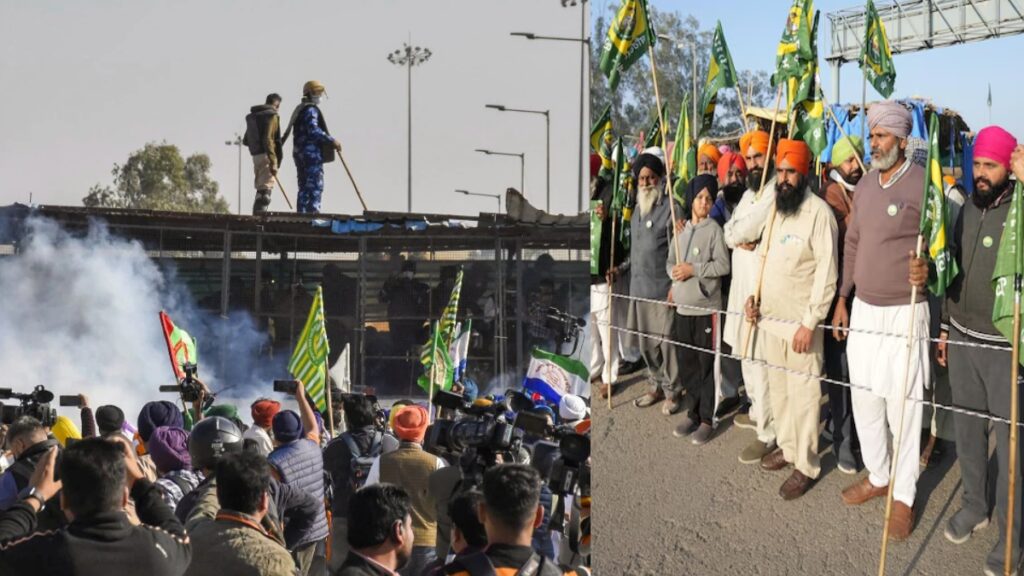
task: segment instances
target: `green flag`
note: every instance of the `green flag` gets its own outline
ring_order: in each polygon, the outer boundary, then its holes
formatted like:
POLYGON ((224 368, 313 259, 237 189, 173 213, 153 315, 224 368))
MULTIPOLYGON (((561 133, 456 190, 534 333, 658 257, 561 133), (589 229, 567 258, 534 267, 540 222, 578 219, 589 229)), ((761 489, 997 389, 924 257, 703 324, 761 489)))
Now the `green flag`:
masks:
POLYGON ((790 77, 787 81, 787 96, 793 119, 793 130, 790 138, 804 140, 817 158, 828 145, 824 127, 824 110, 817 61, 817 32, 820 13, 815 12, 813 19, 811 42, 811 58, 803 63, 803 72, 799 78, 790 77))
MULTIPOLYGON (((1024 184, 1018 181, 1015 186, 1009 211, 1005 220, 993 275, 993 286, 995 297, 992 315, 992 321, 1001 334, 1009 340, 1013 340, 1013 317, 1015 300, 1020 297, 1019 286, 1021 275, 1024 271, 1024 222, 1021 211, 1024 200, 1024 184)), ((1024 346, 1020 352, 1024 353, 1024 346)))
POLYGON ((883 97, 888 98, 893 92, 896 75, 891 52, 885 28, 871 0, 867 0, 865 34, 859 59, 859 65, 866 79, 883 97))
POLYGON ((656 36, 650 24, 646 0, 624 0, 611 24, 602 51, 599 67, 609 80, 611 90, 615 90, 621 74, 644 55, 648 48, 653 47, 656 41, 656 36))
POLYGON ((624 248, 628 251, 630 239, 629 225, 631 214, 628 199, 628 195, 633 182, 631 167, 620 137, 617 141, 614 155, 615 159, 615 171, 613 181, 613 194, 611 209, 612 217, 618 218, 618 237, 624 248))
POLYGON ((940 161, 939 132, 938 114, 932 113, 929 124, 929 141, 926 168, 925 186, 921 212, 920 233, 926 240, 928 256, 934 263, 936 271, 935 277, 929 279, 928 289, 937 296, 942 296, 959 272, 957 264, 950 253, 948 242, 948 214, 940 161))
POLYGON ((424 373, 417 380, 417 384, 430 395, 432 381, 434 390, 450 391, 453 383, 454 373, 453 362, 449 353, 449 347, 444 344, 442 330, 439 323, 435 322, 431 342, 427 348, 426 353, 430 360, 425 365, 424 373))
POLYGON ((717 92, 723 88, 736 88, 737 76, 725 38, 720 21, 717 25, 713 38, 706 82, 703 90, 701 103, 702 115, 700 134, 706 133, 711 127, 717 102, 717 92))
POLYGON ((771 87, 775 87, 791 78, 799 78, 803 75, 806 62, 814 57, 812 45, 812 22, 814 13, 813 0, 794 0, 788 13, 785 28, 777 49, 776 70, 771 79, 771 87))
POLYGON ((655 116, 645 134, 644 143, 644 148, 657 147, 663 147, 663 144, 660 119, 656 116, 655 116))
POLYGON ((609 104, 593 126, 590 137, 590 143, 592 148, 599 156, 601 160, 601 167, 599 171, 598 176, 605 179, 611 178, 614 168, 611 156, 614 140, 611 116, 611 105, 609 104))
POLYGON ((603 203, 599 200, 591 200, 590 205, 590 275, 596 275, 600 273, 600 254, 602 231, 603 222, 598 216, 597 211, 597 207, 603 203))
POLYGON ((685 187, 688 182, 696 173, 696 149, 693 141, 689 113, 689 95, 686 94, 681 105, 679 121, 677 125, 675 141, 672 154, 672 163, 674 175, 673 194, 680 203, 684 205, 685 193, 685 187))
POLYGON ((325 326, 322 297, 322 287, 318 286, 306 323, 297 341, 287 369, 294 377, 302 382, 318 410, 322 412, 327 409, 325 390, 327 378, 329 347, 325 326))
POLYGON ((198 363, 196 340, 184 330, 176 325, 164 311, 160 311, 159 316, 175 376, 179 381, 187 376, 186 369, 192 370, 198 363))
MULTIPOLYGON (((449 300, 442 313, 439 325, 441 343, 444 349, 447 350, 454 335, 454 333, 463 277, 463 270, 460 268, 456 276, 455 282, 449 300)), ((421 354, 421 364, 428 366, 431 357, 430 353, 432 342, 427 342, 421 354)))

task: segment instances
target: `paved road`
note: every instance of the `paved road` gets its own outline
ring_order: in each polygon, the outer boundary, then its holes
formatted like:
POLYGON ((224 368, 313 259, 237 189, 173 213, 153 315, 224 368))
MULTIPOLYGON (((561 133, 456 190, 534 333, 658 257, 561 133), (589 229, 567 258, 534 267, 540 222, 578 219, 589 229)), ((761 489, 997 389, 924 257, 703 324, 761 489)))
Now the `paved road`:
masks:
MULTIPOLYGON (((713 440, 701 448, 670 435, 681 416, 664 417, 659 406, 639 410, 630 403, 644 391, 636 378, 615 399, 610 415, 605 403, 594 402, 594 570, 597 575, 846 575, 877 575, 885 500, 878 499, 856 508, 842 504, 840 490, 866 473, 851 476, 838 472, 831 453, 823 458, 822 478, 806 495, 792 502, 782 501, 777 492, 790 471, 764 472, 755 465, 739 464, 738 453, 754 438, 752 431, 732 427, 730 419, 721 423, 713 440)), ((984 559, 998 538, 994 522, 963 545, 953 545, 942 536, 947 519, 959 508, 960 476, 954 453, 948 452, 937 467, 923 472, 919 485, 918 500, 919 519, 915 531, 907 542, 889 544, 887 575, 981 575, 984 559)))

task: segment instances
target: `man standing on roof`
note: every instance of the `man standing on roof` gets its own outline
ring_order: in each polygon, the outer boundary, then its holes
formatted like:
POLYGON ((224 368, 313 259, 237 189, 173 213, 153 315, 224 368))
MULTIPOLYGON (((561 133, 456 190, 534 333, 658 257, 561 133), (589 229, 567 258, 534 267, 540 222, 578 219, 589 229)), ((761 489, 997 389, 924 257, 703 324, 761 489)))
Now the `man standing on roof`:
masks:
POLYGON ((329 134, 326 123, 318 106, 326 96, 324 84, 312 79, 303 85, 303 98, 293 113, 283 138, 286 141, 293 127, 295 131, 295 141, 293 145, 293 158, 296 165, 299 189, 297 202, 299 213, 319 213, 324 182, 323 175, 323 163, 334 161, 334 152, 341 152, 341 144, 329 134))
POLYGON ((266 211, 271 201, 271 193, 274 187, 274 179, 280 166, 282 154, 282 142, 278 112, 282 98, 274 92, 266 97, 265 104, 251 107, 250 112, 246 117, 246 130, 243 140, 251 153, 254 165, 256 196, 253 207, 253 215, 266 211))

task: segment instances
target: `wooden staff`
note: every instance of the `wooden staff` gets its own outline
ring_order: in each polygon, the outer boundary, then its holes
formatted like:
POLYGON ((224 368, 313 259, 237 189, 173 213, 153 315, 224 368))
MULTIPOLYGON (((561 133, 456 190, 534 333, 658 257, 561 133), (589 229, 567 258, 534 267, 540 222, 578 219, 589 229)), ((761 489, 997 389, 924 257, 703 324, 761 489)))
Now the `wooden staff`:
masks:
MULTIPOLYGON (((677 266, 682 262, 679 242, 676 230, 676 220, 675 202, 671 182, 672 172, 673 166, 671 157, 667 153, 667 132, 664 121, 659 122, 665 156, 666 175, 665 180, 666 193, 670 207, 672 239, 675 249, 675 258, 677 266)), ((649 45, 648 50, 649 56, 651 63, 651 70, 656 100, 657 112, 659 118, 664 118, 663 113, 657 77, 657 71, 653 45, 649 45)))
POLYGON ((294 209, 292 204, 289 198, 276 174, 274 174, 273 177, 279 188, 290 210, 294 209))
POLYGON ((340 150, 338 150, 337 154, 353 186, 364 211, 364 212, 369 211, 360 191, 344 158, 342 155, 340 150))
MULTIPOLYGON (((608 410, 612 411, 612 362, 611 357, 612 348, 611 337, 613 329, 612 325, 613 319, 612 311, 613 301, 613 291, 614 279, 607 282, 608 290, 607 304, 608 316, 608 323, 607 336, 605 340, 606 349, 607 351, 605 355, 606 367, 605 371, 608 377, 606 382, 607 390, 608 410)), ((610 211, 612 222, 611 244, 610 251, 609 267, 614 269, 616 236, 617 230, 617 219, 614 211, 610 211)))
MULTIPOLYGON (((849 138, 849 136, 836 116, 828 102, 822 93, 821 98, 823 106, 828 112, 830 116, 833 120, 844 138, 849 138)), ((860 154, 854 154, 858 164, 861 169, 863 174, 867 174, 868 170, 863 161, 860 154)), ((834 158, 831 164, 835 165, 834 158)), ((862 146, 865 144, 862 138, 862 146)))
POLYGON ((749 132, 749 126, 747 118, 746 110, 746 106, 744 104, 742 96, 742 89, 741 85, 737 82, 735 89, 738 101, 741 111, 741 119, 744 126, 744 130, 749 132))
MULTIPOLYGON (((777 96, 769 134, 769 141, 765 159, 765 169, 763 170, 757 194, 758 197, 762 192, 766 182, 768 170, 768 163, 771 156, 772 146, 774 142, 778 111, 781 104, 782 88, 781 83, 777 91, 777 96)), ((759 303, 760 295, 763 283, 766 260, 766 255, 762 255, 757 285, 755 290, 754 297, 755 304, 759 303)), ((745 359, 755 323, 748 323, 747 332, 744 339, 740 353, 741 359, 745 359)), ((767 237, 765 241, 766 246, 770 241, 771 233, 776 213, 775 204, 773 200, 772 209, 767 226, 767 237)))
POLYGON ((1016 471, 1016 453, 1018 442, 1018 386, 1021 309, 1021 298, 1022 278, 1019 270, 1014 279, 1014 304, 1011 379, 1011 397, 1008 472, 1009 476, 1006 533, 1006 545, 1004 559, 1004 574, 1009 575, 1012 571, 1011 566, 1013 546, 1013 523, 1015 507, 1016 471))
MULTIPOLYGON (((916 300, 918 292, 918 288, 915 284, 912 288, 911 301, 911 311, 908 324, 906 352, 907 356, 905 365, 904 376, 899 397, 900 401, 900 413, 898 429, 893 436, 893 452, 891 461, 886 501, 878 576, 884 576, 885 570, 890 521, 895 481, 903 429, 907 390, 910 377, 914 339, 914 329, 916 317, 916 300)), ((924 237, 919 233, 916 244, 914 258, 919 258, 924 237)))

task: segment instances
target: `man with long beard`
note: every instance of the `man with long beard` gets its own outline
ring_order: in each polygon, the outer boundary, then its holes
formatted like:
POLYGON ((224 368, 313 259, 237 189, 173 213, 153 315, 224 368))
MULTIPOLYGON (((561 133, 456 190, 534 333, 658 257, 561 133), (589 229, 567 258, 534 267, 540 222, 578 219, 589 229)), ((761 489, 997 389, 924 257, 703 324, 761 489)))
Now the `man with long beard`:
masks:
POLYGON ((823 333, 816 328, 827 316, 836 288, 836 249, 837 225, 828 205, 807 188, 811 152, 806 143, 794 140, 780 139, 776 161, 776 213, 762 243, 765 265, 773 272, 765 276, 759 306, 750 295, 746 305, 747 320, 756 322, 762 313, 768 318, 762 322, 761 344, 765 359, 771 366, 779 366, 792 371, 768 370, 768 383, 773 413, 776 419, 779 449, 761 458, 761 467, 766 470, 780 470, 792 464, 795 470, 779 489, 784 500, 792 500, 805 494, 821 472, 817 447, 821 390, 819 377, 823 360, 823 333))
MULTIPOLYGON (((761 352, 757 342, 758 329, 751 330, 738 314, 742 314, 746 298, 755 291, 761 262, 760 256, 754 252, 775 199, 774 177, 768 179, 762 191, 761 184, 765 171, 774 169, 767 157, 770 134, 759 129, 745 134, 740 139, 740 152, 748 169, 745 192, 723 228, 726 244, 732 251, 731 276, 726 318, 722 338, 732 349, 734 354, 753 359, 760 357, 761 352), (746 350, 741 349, 747 339, 746 350)), ((757 436, 739 455, 740 463, 755 464, 776 448, 776 434, 768 392, 766 371, 761 364, 751 361, 742 361, 742 377, 750 406, 749 414, 736 414, 733 421, 737 427, 753 429, 757 436)))
MULTIPOLYGON (((1011 362, 1004 350, 960 345, 946 346, 946 340, 956 343, 1007 346, 1008 342, 993 324, 994 293, 992 279, 1004 222, 1011 205, 1013 186, 1010 176, 1010 159, 1017 140, 1002 128, 991 126, 979 131, 974 148, 974 194, 961 210, 950 242, 961 271, 947 294, 937 360, 942 367, 948 363, 954 405, 1009 419, 1011 362)), ((945 530, 946 539, 958 544, 968 541, 973 532, 986 526, 993 503, 987 488, 989 484, 989 421, 954 412, 955 437, 963 487, 961 509, 950 518, 945 530)), ((995 513, 999 526, 999 539, 986 560, 985 574, 1001 574, 1005 552, 1008 454, 1008 425, 994 422, 997 455, 995 513)), ((1021 547, 1020 507, 1014 518, 1013 534, 1017 543, 1013 552, 1013 567, 1019 562, 1021 547)), ((1016 501, 1021 502, 1021 487, 1016 486, 1016 501)), ((1018 467, 1024 453, 1017 453, 1018 467)))
POLYGON ((922 167, 912 163, 905 153, 913 119, 908 109, 893 100, 874 103, 868 111, 873 169, 855 186, 853 216, 845 237, 843 278, 833 318, 833 336, 839 341, 847 339, 846 326, 850 328, 847 347, 855 424, 868 476, 844 489, 842 498, 847 505, 859 505, 887 494, 889 482, 895 482, 888 537, 898 541, 908 538, 913 528, 913 506, 919 472, 922 411, 919 403, 930 374, 927 338, 917 338, 909 350, 904 336, 893 337, 882 334, 905 334, 911 314, 915 318, 911 333, 919 337, 928 335, 929 310, 924 288, 927 277, 911 264, 917 245, 925 173, 922 167), (901 436, 898 455, 890 454, 889 436, 901 436), (910 370, 905 399, 900 396, 910 352, 910 370), (897 458, 894 477, 890 478, 890 458, 897 458), (919 286, 915 302, 909 303, 913 285, 919 286), (851 308, 846 304, 856 289, 851 308))
MULTIPOLYGON (((630 283, 629 293, 631 297, 663 301, 668 297, 671 281, 665 273, 665 264, 672 235, 671 206, 664 190, 665 166, 660 157, 660 149, 648 149, 633 161, 633 171, 637 186, 636 205, 630 221, 630 251, 628 260, 610 270, 612 282, 618 274, 629 273, 630 283)), ((671 307, 651 302, 635 301, 636 330, 653 338, 640 337, 641 353, 649 370, 649 391, 633 402, 638 407, 650 406, 665 399, 665 391, 670 389, 671 383, 665 364, 672 348, 660 338, 668 338, 671 330, 673 311, 671 307)), ((677 412, 681 406, 676 397, 666 406, 677 412)))
MULTIPOLYGON (((847 228, 852 217, 852 198, 857 184, 863 175, 860 162, 863 152, 862 139, 856 136, 845 136, 833 145, 831 159, 832 168, 829 172, 829 181, 824 190, 824 199, 831 207, 837 223, 839 252, 838 263, 838 275, 842 275, 843 266, 842 249, 847 228)), ((855 474, 858 468, 858 460, 855 452, 856 440, 853 422, 850 388, 845 386, 829 383, 828 388, 832 450, 836 458, 839 471, 848 474, 855 474)), ((846 343, 835 338, 831 332, 826 332, 824 346, 826 375, 830 380, 846 382, 850 379, 845 368, 846 343)), ((834 314, 834 305, 829 317, 834 314)))

